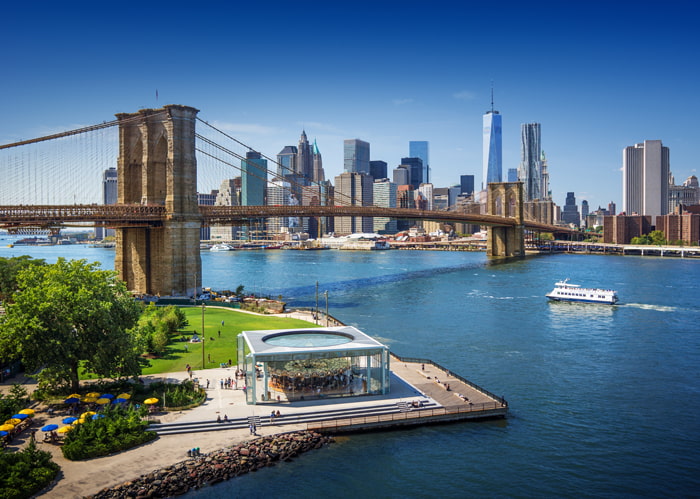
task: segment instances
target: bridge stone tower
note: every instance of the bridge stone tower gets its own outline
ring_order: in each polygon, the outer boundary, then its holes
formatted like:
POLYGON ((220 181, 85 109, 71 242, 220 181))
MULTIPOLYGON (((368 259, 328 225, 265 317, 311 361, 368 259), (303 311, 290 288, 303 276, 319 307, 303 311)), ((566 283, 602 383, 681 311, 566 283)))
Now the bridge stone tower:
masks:
POLYGON ((491 257, 512 257, 525 255, 524 236, 523 182, 511 182, 509 183, 489 183, 487 192, 488 214, 513 218, 517 221, 515 227, 489 227, 487 239, 487 255, 491 257))
POLYGON ((147 226, 117 229, 115 268, 129 289, 137 293, 175 297, 196 296, 201 288, 201 263, 199 243, 201 220, 197 200, 197 169, 195 151, 195 124, 197 109, 179 105, 169 105, 159 109, 146 109, 133 113, 116 114, 119 123, 118 204, 135 204, 165 206, 167 214, 161 227, 147 226))

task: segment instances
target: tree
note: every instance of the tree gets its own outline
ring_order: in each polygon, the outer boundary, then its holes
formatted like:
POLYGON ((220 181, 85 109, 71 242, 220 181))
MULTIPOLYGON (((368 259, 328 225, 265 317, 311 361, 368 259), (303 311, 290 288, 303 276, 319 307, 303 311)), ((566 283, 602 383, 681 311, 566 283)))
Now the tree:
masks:
POLYGON ((16 275, 23 269, 33 265, 43 265, 46 263, 41 259, 33 259, 25 254, 24 256, 8 258, 0 258, 0 302, 8 302, 17 288, 16 275))
POLYGON ((0 326, 0 355, 7 358, 20 358, 29 372, 39 370, 38 378, 41 384, 56 385, 70 384, 71 389, 77 391, 79 387, 79 371, 81 367, 101 377, 137 376, 140 372, 140 356, 133 337, 129 331, 137 322, 141 308, 129 294, 124 283, 116 278, 116 272, 100 270, 98 263, 88 263, 84 260, 68 261, 61 258, 53 265, 29 266, 17 273, 17 290, 0 326))

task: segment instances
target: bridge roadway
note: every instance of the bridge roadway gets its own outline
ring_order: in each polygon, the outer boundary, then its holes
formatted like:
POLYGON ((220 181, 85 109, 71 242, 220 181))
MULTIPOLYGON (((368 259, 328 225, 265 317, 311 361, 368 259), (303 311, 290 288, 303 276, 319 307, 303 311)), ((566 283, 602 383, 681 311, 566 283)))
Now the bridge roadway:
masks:
MULTIPOLYGON (((417 220, 428 220, 500 227, 516 227, 517 221, 513 218, 482 214, 470 214, 453 211, 436 211, 401 208, 385 208, 370 206, 199 206, 202 223, 206 225, 215 225, 246 224, 255 219, 275 217, 324 217, 357 216, 417 220)), ((84 223, 114 227, 160 226, 169 216, 166 207, 161 205, 101 205, 34 205, 0 206, 0 228, 12 230, 22 227, 54 228, 84 223)), ((525 221, 525 229, 560 233, 569 231, 564 228, 535 222, 525 221)))

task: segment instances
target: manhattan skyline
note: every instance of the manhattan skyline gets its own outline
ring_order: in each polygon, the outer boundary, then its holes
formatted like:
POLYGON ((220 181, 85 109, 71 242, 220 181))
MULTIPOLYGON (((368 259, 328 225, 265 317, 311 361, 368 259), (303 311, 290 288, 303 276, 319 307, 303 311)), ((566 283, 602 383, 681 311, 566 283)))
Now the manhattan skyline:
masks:
POLYGON ((20 4, 8 7, 7 18, 12 20, 0 35, 6 50, 2 88, 4 107, 0 144, 112 120, 116 113, 180 103, 200 109, 199 116, 270 157, 296 141, 303 129, 322 152, 327 179, 343 172, 343 140, 356 138, 370 143, 372 160, 385 160, 391 172, 409 152, 409 141, 429 141, 431 180, 437 188, 459 183, 460 175, 474 175, 477 186, 482 182, 482 115, 490 109, 492 84, 495 108, 502 114, 503 174, 520 163, 520 124, 541 123, 541 145, 547 156, 553 201, 562 207, 569 190, 594 209, 611 201, 622 206, 622 155, 625 147, 648 140, 661 140, 670 150, 670 167, 678 184, 698 170, 695 144, 700 134, 699 114, 697 53, 700 43, 690 2, 632 2, 540 3, 533 5, 506 2, 495 9, 481 4, 438 2, 429 6, 416 2, 358 2, 350 10, 331 4, 307 2, 305 10, 287 2, 271 2, 260 8, 252 5, 183 7, 157 2, 112 10, 93 4, 48 4, 39 9, 20 4))

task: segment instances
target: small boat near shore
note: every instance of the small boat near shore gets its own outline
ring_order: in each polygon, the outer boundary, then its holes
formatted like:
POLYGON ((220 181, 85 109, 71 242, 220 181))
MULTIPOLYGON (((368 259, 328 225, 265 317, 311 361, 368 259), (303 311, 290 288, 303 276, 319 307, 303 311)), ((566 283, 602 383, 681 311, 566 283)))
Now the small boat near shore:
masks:
POLYGON ((208 250, 211 251, 215 252, 228 251, 232 251, 235 249, 233 246, 223 243, 217 243, 219 244, 215 244, 208 250))
POLYGON ((562 281, 556 282, 554 289, 545 296, 552 301, 561 301, 574 302, 595 303, 613 305, 617 303, 619 299, 615 290, 594 288, 585 288, 578 285, 569 283, 569 278, 562 281))

